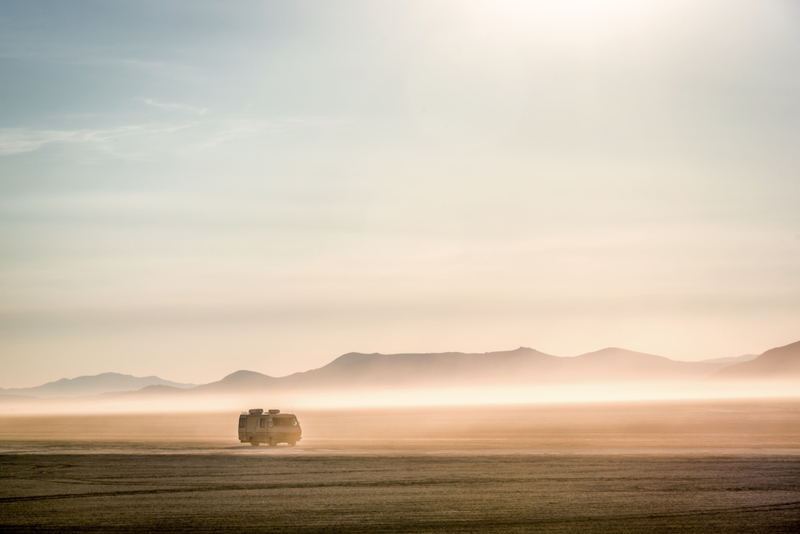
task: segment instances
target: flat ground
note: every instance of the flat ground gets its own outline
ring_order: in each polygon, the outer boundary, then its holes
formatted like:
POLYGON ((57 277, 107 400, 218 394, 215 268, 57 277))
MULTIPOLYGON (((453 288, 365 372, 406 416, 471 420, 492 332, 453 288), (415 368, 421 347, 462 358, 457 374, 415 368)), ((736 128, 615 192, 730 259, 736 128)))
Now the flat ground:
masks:
POLYGON ((297 447, 250 447, 235 440, 237 414, 179 414, 108 416, 22 416, 0 419, 0 531, 115 531, 406 532, 800 532, 800 402, 796 401, 700 402, 467 409, 414 409, 348 412, 298 412, 305 438, 297 447))

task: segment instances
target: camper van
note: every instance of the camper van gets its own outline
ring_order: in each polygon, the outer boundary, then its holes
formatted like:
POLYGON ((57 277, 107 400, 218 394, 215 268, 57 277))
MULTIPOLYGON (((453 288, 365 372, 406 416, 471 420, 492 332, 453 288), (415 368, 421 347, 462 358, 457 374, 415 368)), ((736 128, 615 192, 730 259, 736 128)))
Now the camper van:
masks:
POLYGON ((262 443, 266 443, 270 446, 274 446, 280 443, 287 443, 293 447, 301 438, 301 428, 295 414, 281 414, 279 409, 270 409, 266 414, 263 409, 250 409, 249 412, 244 412, 240 415, 238 432, 240 443, 249 442, 252 446, 257 446, 262 443))

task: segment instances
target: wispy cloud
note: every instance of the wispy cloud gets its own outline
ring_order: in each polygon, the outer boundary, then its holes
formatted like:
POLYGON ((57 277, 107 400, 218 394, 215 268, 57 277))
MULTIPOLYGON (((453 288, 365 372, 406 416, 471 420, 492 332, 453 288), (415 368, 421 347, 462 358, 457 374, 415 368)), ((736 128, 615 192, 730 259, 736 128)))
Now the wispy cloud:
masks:
POLYGON ((198 67, 189 64, 173 61, 136 58, 98 54, 95 48, 89 47, 73 46, 66 48, 61 44, 55 46, 39 43, 22 46, 17 42, 0 41, 0 59, 24 61, 29 62, 54 62, 62 65, 64 64, 106 68, 128 68, 144 71, 170 75, 172 77, 185 77, 190 76, 196 78, 200 75, 198 67))
POLYGON ((208 112, 207 108, 200 108, 182 103, 168 103, 160 102, 154 99, 143 99, 146 104, 155 107, 166 110, 172 110, 188 112, 202 116, 208 112))
POLYGON ((66 130, 22 128, 0 128, 0 156, 4 156, 34 151, 48 144, 60 143, 101 144, 122 137, 137 135, 147 135, 177 131, 193 126, 195 122, 177 125, 151 124, 122 126, 108 129, 88 129, 66 130))
POLYGON ((209 138, 203 146, 213 146, 234 140, 263 135, 278 134, 309 129, 313 129, 339 126, 351 123, 351 119, 321 116, 304 116, 302 117, 286 117, 263 120, 254 119, 231 120, 222 122, 214 135, 209 138))
MULTIPOLYGON (((74 129, 0 128, 0 156, 31 152, 51 144, 91 144, 102 150, 114 152, 114 141, 125 137, 142 137, 173 132, 202 125, 204 129, 200 139, 188 143, 196 148, 208 148, 232 141, 256 137, 291 133, 312 129, 335 127, 350 123, 350 120, 332 117, 306 116, 308 117, 287 117, 262 120, 252 119, 217 121, 192 121, 175 124, 163 123, 155 123, 121 126, 103 129, 74 129)), ((199 114, 205 110, 177 104, 153 103, 146 101, 150 105, 169 106, 199 114)), ((122 157, 121 152, 115 155, 122 157)), ((142 159, 138 156, 134 159, 142 159)))

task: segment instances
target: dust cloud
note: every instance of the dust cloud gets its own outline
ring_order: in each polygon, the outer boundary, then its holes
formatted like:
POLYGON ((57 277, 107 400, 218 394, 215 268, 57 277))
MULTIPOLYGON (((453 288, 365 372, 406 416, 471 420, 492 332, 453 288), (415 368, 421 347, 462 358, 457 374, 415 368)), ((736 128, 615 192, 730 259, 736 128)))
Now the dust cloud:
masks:
MULTIPOLYGON (((414 407, 294 409, 303 430, 303 439, 297 449, 306 454, 343 454, 368 451, 379 453, 523 453, 527 454, 600 453, 660 454, 665 453, 800 453, 800 399, 731 399, 713 400, 553 404, 502 406, 414 407)), ((71 414, 43 413, 0 417, 0 452, 40 452, 44 450, 121 451, 151 450, 238 453, 252 449, 249 444, 240 445, 237 438, 238 409, 163 413, 71 414)), ((258 407, 277 408, 281 406, 261 402, 258 407)))
POLYGON ((0 529, 11 532, 120 532, 212 532, 255 529, 283 533, 342 532, 621 532, 796 532, 800 521, 800 402, 796 399, 732 399, 558 404, 296 409, 304 435, 298 446, 255 447, 237 442, 238 410, 188 411, 170 413, 22 414, 0 416, 0 529))
POLYGON ((611 532, 796 532, 800 522, 800 404, 795 383, 652 381, 598 384, 538 384, 534 386, 355 389, 348 391, 255 390, 221 394, 187 391, 138 392, 73 399, 4 399, 0 424, 0 530, 18 532, 120 532, 212 532, 255 529, 284 533, 343 532, 611 532), (251 408, 276 409, 298 416, 303 437, 296 445, 256 446, 238 442, 238 414, 251 408))
POLYGON ((747 381, 676 380, 670 381, 649 380, 597 383, 563 383, 480 385, 442 385, 434 387, 384 387, 378 388, 354 387, 347 389, 326 388, 310 389, 289 388, 255 389, 219 393, 191 390, 147 390, 71 398, 44 399, 28 397, 0 396, 0 407, 5 415, 68 414, 99 414, 229 412, 258 407, 267 408, 266 404, 284 411, 302 410, 461 407, 528 405, 556 405, 686 401, 699 400, 800 399, 800 380, 747 381))

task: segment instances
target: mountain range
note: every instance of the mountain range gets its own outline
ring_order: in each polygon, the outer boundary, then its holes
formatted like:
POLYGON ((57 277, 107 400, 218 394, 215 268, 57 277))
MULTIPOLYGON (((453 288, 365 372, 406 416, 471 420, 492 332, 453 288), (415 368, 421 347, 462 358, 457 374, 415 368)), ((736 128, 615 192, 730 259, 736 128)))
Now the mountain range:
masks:
POLYGON ((12 395, 44 398, 67 397, 73 397, 102 394, 111 392, 134 391, 150 386, 165 386, 182 389, 195 387, 195 384, 188 384, 169 381, 155 376, 141 377, 109 372, 91 376, 82 376, 72 379, 64 378, 57 381, 47 383, 36 387, 0 389, 0 395, 12 395))
POLYGON ((574 357, 560 357, 523 347, 515 350, 483 353, 381 354, 348 353, 337 358, 323 367, 282 377, 274 377, 251 371, 237 371, 216 382, 200 385, 172 382, 154 376, 140 377, 111 373, 61 380, 30 388, 0 389, 0 394, 4 399, 70 397, 118 393, 153 396, 173 395, 234 394, 262 391, 322 391, 370 388, 545 384, 615 382, 632 381, 727 379, 783 379, 800 380, 800 341, 789 345, 769 350, 759 356, 751 355, 694 362, 675 361, 664 357, 616 348, 608 348, 574 357))
POLYGON ((716 375, 717 378, 737 379, 750 378, 770 379, 783 378, 800 378, 800 341, 792 344, 768 350, 755 359, 721 369, 716 375))
POLYGON ((423 387, 610 382, 641 380, 669 380, 704 379, 737 362, 684 362, 671 360, 664 357, 616 348, 610 348, 574 357, 558 357, 529 348, 522 347, 515 350, 477 354, 461 353, 409 354, 376 354, 347 353, 321 368, 278 378, 251 371, 237 371, 219 381, 193 388, 192 393, 237 393, 260 390, 291 390, 316 391, 386 387, 423 387))

